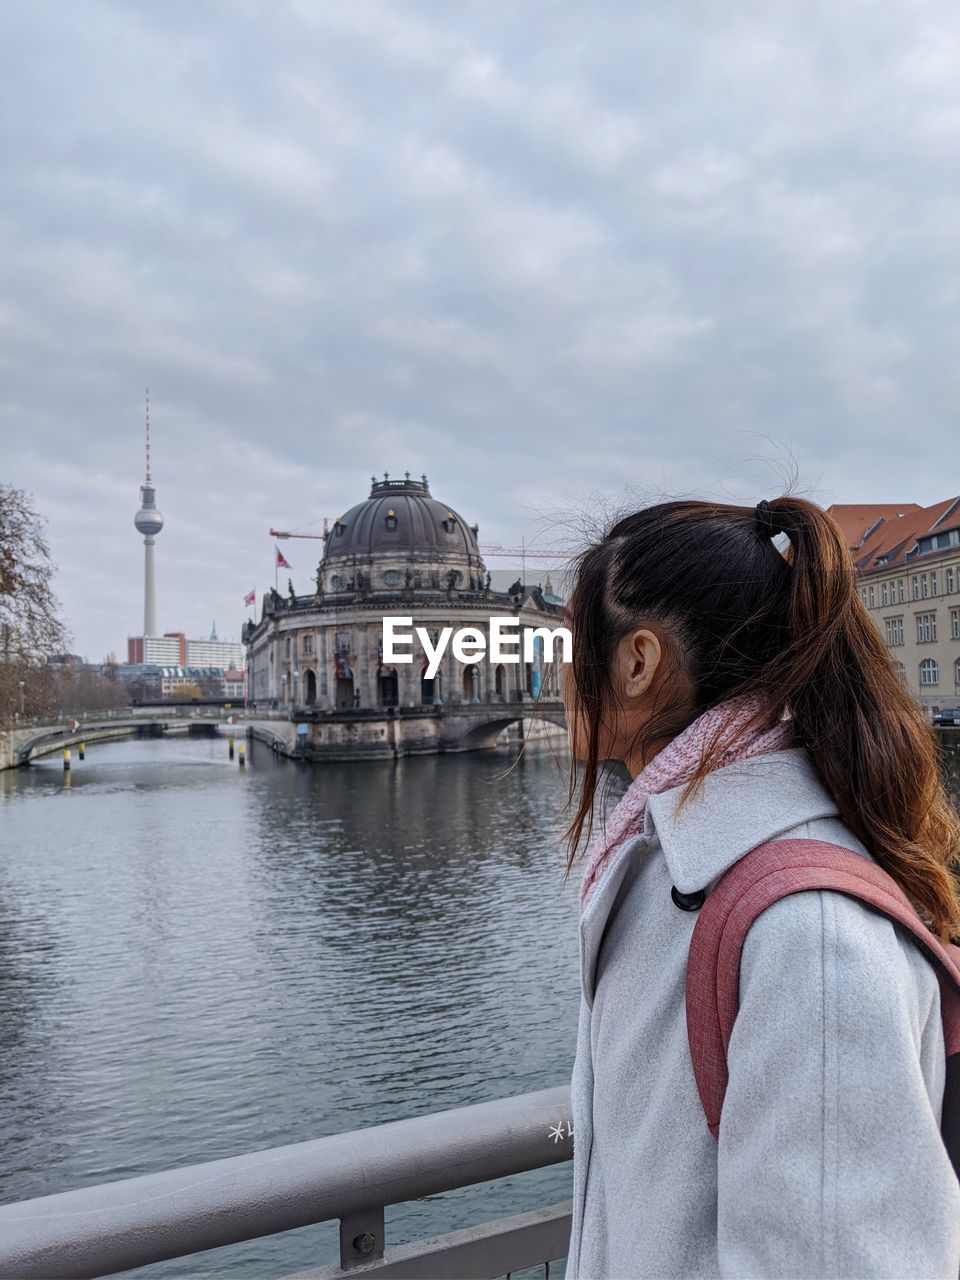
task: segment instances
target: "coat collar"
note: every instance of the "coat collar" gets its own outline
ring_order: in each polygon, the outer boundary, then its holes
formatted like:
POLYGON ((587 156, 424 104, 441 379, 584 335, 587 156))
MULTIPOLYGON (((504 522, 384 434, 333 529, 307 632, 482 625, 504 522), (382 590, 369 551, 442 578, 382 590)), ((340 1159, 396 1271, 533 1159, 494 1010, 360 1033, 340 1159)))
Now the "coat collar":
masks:
POLYGON ((684 808, 677 807, 685 786, 678 786, 648 797, 643 833, 626 839, 611 855, 608 866, 580 918, 581 983, 591 1008, 596 963, 607 919, 632 862, 661 846, 672 883, 680 893, 708 889, 730 866, 751 849, 810 820, 839 815, 835 801, 818 776, 806 748, 791 748, 756 756, 716 770, 705 776, 702 789, 684 808))
POLYGON ((681 894, 707 888, 749 850, 807 821, 839 814, 834 798, 821 781, 805 748, 799 747, 766 753, 713 771, 705 777, 701 796, 694 795, 686 806, 678 808, 684 786, 679 786, 649 797, 645 813, 644 834, 658 837, 673 883, 681 894))

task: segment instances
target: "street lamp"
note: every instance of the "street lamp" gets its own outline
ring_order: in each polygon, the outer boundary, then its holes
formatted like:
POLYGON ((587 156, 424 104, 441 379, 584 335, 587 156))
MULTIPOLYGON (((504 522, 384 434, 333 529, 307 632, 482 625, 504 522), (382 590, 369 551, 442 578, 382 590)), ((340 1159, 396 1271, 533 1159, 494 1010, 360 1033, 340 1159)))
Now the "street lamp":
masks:
POLYGON ((298 683, 300 674, 298 669, 294 669, 292 674, 293 684, 293 705, 297 706, 297 701, 298 683))

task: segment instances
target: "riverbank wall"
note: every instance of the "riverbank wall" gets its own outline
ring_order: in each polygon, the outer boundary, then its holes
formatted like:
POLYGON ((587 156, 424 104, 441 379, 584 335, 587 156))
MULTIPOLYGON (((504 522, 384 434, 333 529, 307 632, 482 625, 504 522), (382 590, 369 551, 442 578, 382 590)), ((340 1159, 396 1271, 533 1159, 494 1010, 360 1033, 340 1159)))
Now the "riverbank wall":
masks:
POLYGON ((277 721, 246 721, 251 738, 266 743, 281 755, 311 763, 365 759, 384 759, 427 754, 474 751, 506 744, 518 748, 527 744, 564 745, 567 738, 560 707, 549 709, 550 720, 532 713, 519 717, 506 706, 501 710, 488 707, 474 709, 468 706, 457 710, 421 709, 397 709, 387 716, 381 711, 346 711, 285 724, 277 721))

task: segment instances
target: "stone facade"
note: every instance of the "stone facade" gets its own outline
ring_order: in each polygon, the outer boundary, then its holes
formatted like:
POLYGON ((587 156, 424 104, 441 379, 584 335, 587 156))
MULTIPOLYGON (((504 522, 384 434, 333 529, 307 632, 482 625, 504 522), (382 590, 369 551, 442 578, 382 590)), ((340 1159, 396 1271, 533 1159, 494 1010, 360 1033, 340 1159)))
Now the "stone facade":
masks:
POLYGON ((837 504, 828 509, 843 533, 857 570, 861 597, 884 638, 896 670, 929 715, 960 707, 960 497, 952 496, 925 508, 915 504, 837 504))
POLYGON ((960 540, 958 536, 957 544, 942 550, 918 554, 909 561, 889 571, 880 569, 861 576, 860 589, 864 602, 881 630, 898 672, 931 716, 937 711, 960 707, 960 540))

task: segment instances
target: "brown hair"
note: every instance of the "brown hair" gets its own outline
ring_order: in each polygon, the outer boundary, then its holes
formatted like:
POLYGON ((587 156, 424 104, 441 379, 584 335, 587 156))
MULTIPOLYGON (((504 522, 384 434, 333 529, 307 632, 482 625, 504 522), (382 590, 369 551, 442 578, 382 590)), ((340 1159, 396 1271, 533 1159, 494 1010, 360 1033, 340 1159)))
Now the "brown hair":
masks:
MULTIPOLYGON (((757 508, 695 501, 664 502, 624 517, 578 558, 568 612, 573 638, 571 699, 585 729, 583 769, 572 759, 568 803, 577 807, 569 829, 568 875, 581 842, 589 838, 600 771, 600 741, 617 701, 610 674, 612 656, 621 638, 640 625, 656 630, 664 649, 666 674, 652 691, 654 711, 633 745, 646 759, 707 709, 733 696, 758 696, 761 710, 740 732, 773 725, 784 714, 792 715, 797 744, 805 746, 848 827, 897 881, 942 941, 960 934, 960 895, 952 868, 960 862, 960 822, 943 789, 936 733, 894 670, 881 634, 861 601, 852 560, 838 526, 825 511, 805 499, 785 496, 757 508), (782 554, 771 538, 785 533, 791 546, 782 554)), ((729 739, 710 742, 683 800, 718 762, 729 739)))

